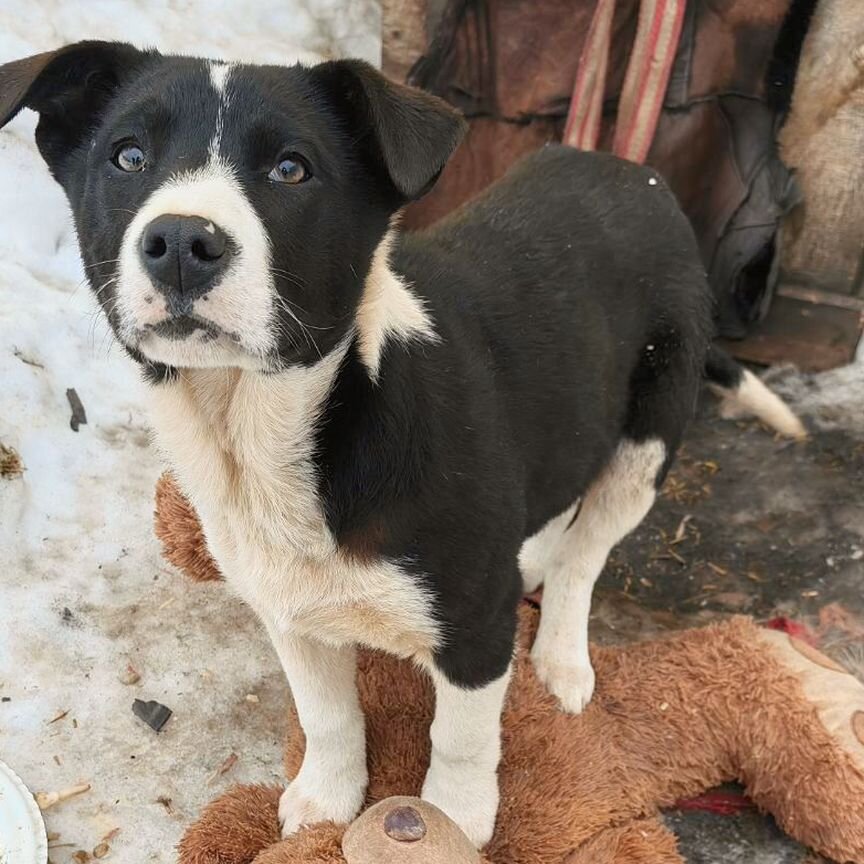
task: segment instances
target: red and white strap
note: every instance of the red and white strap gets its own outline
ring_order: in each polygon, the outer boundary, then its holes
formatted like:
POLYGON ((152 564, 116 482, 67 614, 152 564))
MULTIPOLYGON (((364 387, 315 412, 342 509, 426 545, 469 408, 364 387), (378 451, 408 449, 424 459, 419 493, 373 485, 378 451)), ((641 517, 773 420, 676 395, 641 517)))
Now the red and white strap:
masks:
MULTIPOLYGON (((620 99, 612 151, 617 155, 635 162, 644 162, 653 140, 678 47, 686 10, 686 0, 641 0, 638 27, 620 99)), ((562 142, 584 150, 596 150, 600 132, 615 4, 615 0, 598 0, 579 63, 562 142)))

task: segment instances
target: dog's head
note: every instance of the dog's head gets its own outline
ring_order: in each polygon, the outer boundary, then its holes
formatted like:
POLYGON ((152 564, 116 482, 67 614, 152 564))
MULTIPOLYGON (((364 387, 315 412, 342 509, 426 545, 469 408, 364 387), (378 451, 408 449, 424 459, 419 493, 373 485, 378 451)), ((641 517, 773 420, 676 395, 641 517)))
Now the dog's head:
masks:
POLYGON ((464 121, 438 98, 390 82, 362 61, 333 61, 309 68, 228 64, 141 51, 122 43, 84 42, 0 66, 0 128, 24 106, 40 113, 36 134, 39 150, 70 201, 87 276, 117 336, 134 357, 152 368, 233 366, 270 371, 297 364, 312 364, 347 337, 353 327, 366 276, 395 211, 430 188, 463 133, 464 121))

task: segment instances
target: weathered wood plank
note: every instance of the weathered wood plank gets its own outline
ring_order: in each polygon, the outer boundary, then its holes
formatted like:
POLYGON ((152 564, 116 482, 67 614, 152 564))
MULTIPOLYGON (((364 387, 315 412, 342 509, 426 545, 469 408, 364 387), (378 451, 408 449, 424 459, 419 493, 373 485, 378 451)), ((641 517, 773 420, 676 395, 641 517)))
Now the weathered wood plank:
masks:
POLYGON ((448 0, 382 0, 382 69, 387 76, 398 81, 404 81, 414 64, 425 53, 448 0))

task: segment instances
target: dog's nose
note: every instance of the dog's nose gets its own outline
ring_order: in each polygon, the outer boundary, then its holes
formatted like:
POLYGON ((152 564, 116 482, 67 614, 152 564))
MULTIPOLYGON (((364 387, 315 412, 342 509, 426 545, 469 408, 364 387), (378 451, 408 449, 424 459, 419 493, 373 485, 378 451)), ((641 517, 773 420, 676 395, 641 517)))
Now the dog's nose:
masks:
MULTIPOLYGON (((191 306, 191 302, 209 291, 228 265, 231 257, 231 245, 227 236, 216 224, 204 218, 195 216, 163 215, 148 223, 141 237, 141 255, 145 268, 161 291, 171 300, 177 301, 186 306, 191 306)), ((175 311, 192 311, 186 308, 175 311)))

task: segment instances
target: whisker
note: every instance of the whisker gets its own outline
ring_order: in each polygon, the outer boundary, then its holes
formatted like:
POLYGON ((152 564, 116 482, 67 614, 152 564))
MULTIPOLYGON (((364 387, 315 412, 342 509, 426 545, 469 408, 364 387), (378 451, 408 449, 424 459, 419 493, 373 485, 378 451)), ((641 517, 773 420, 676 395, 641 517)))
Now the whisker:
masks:
POLYGON ((271 273, 281 275, 293 281, 299 285, 306 286, 309 284, 302 277, 287 270, 271 266, 270 269, 271 273))
POLYGON ((301 312, 305 314, 308 314, 305 309, 295 302, 288 299, 289 298, 282 297, 283 301, 288 303, 301 312))
POLYGON ((292 349, 297 350, 299 346, 294 334, 284 321, 277 321, 277 333, 280 337, 284 337, 288 341, 289 345, 292 349))
MULTIPOLYGON (((302 307, 286 298, 279 295, 278 296, 279 301, 283 304, 289 304, 304 314, 308 314, 308 312, 302 307)), ((323 331, 334 329, 332 326, 321 326, 313 325, 297 320, 304 326, 314 330, 323 331)), ((291 314, 290 310, 286 310, 291 314)))
POLYGON ((118 257, 113 259, 107 259, 103 261, 96 262, 88 265, 84 265, 84 269, 86 270, 105 265, 107 264, 118 263, 120 259, 118 257))
MULTIPOLYGON (((289 304, 303 314, 309 314, 303 307, 287 298, 280 295, 281 301, 289 304)), ((303 322, 305 326, 315 330, 324 331, 333 329, 333 326, 321 326, 313 325, 303 322)))
POLYGON ((113 337, 113 329, 111 325, 110 317, 116 308, 119 298, 111 298, 114 302, 110 307, 91 313, 90 340, 91 351, 96 351, 95 340, 95 332, 97 324, 103 320, 106 327, 106 331, 102 336, 99 351, 101 352, 104 346, 107 337, 113 337), (104 320, 100 312, 104 311, 105 315, 104 320))
POLYGON ((108 288, 111 284, 116 282, 118 278, 117 276, 114 276, 94 290, 94 294, 99 298, 102 292, 108 288))
POLYGON ((306 324, 299 318, 281 296, 277 295, 276 298, 281 307, 297 324, 310 347, 314 347, 320 359, 324 358, 315 340, 306 324))

